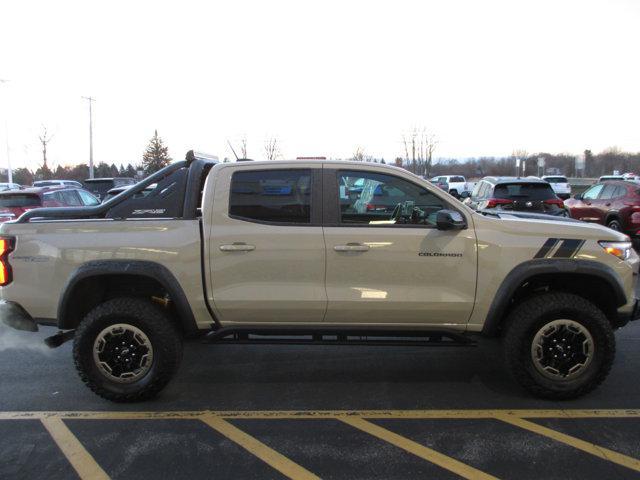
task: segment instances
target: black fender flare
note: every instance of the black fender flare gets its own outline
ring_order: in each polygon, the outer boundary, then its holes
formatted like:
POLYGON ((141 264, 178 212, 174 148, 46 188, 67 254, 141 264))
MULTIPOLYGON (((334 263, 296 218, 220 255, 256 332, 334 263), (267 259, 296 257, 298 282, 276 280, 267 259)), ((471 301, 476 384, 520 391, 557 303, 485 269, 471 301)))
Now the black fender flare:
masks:
POLYGON ((611 267, 602 263, 588 260, 564 259, 536 259, 524 262, 513 268, 504 279, 497 291, 487 315, 482 331, 483 335, 496 336, 501 321, 509 306, 509 302, 519 287, 528 279, 542 274, 565 273, 570 273, 596 277, 606 282, 612 289, 617 307, 627 304, 628 300, 619 276, 611 267))
POLYGON ((143 276, 156 281, 164 288, 171 298, 179 317, 179 321, 185 333, 189 334, 197 331, 196 321, 184 291, 175 277, 167 268, 160 264, 151 261, 129 260, 97 260, 87 262, 78 267, 67 280, 58 304, 58 325, 60 329, 75 328, 74 319, 69 317, 70 304, 72 295, 78 283, 88 278, 112 275, 128 275, 143 276))

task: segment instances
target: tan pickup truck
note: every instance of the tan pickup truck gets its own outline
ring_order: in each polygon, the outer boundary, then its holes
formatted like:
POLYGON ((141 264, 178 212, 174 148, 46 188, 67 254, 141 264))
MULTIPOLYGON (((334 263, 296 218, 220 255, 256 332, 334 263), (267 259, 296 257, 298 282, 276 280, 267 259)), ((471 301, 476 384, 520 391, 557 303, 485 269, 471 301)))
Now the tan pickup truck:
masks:
POLYGON ((0 314, 4 323, 25 330, 37 330, 37 324, 57 326, 61 331, 47 340, 51 347, 73 338, 73 356, 81 378, 95 393, 113 401, 138 401, 156 395, 176 372, 181 359, 183 338, 198 337, 210 343, 277 343, 470 346, 481 336, 500 336, 503 340, 507 368, 526 389, 538 396, 561 399, 579 396, 601 384, 613 364, 615 349, 614 330, 639 316, 634 290, 639 260, 626 236, 600 226, 538 215, 476 212, 421 178, 399 168, 375 164, 334 161, 292 161, 213 163, 189 153, 186 160, 175 163, 97 207, 34 209, 0 227, 0 314))

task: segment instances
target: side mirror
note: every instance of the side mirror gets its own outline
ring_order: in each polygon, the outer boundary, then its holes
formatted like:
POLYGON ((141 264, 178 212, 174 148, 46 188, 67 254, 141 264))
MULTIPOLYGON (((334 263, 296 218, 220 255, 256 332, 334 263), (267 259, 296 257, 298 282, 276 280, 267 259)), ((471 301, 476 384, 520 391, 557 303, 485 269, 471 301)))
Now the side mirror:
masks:
POLYGON ((437 212, 436 215, 436 225, 439 230, 460 230, 466 228, 467 226, 466 222, 463 216, 458 212, 454 210, 448 210, 444 209, 437 212))
POLYGON ((458 195, 462 199, 470 198, 471 196, 471 192, 467 191, 464 191, 458 195))
POLYGON ((583 198, 583 194, 581 193, 574 195, 574 199, 578 200, 582 200, 583 198))

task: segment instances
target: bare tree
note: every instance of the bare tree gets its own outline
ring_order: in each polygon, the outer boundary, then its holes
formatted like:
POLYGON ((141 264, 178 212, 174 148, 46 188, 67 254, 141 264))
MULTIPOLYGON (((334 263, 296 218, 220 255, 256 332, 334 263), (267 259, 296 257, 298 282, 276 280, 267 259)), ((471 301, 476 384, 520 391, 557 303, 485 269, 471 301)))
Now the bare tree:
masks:
POLYGON ((267 160, 275 160, 279 159, 282 155, 280 150, 277 138, 273 137, 265 141, 265 155, 267 160))
POLYGON ((359 162, 365 161, 365 152, 363 148, 359 146, 357 146, 351 159, 351 160, 356 161, 361 161, 359 162))
POLYGON ((227 142, 230 148, 236 159, 244 159, 248 158, 247 155, 247 141, 246 136, 243 136, 240 140, 239 144, 238 149, 240 153, 240 157, 238 154, 231 141, 227 140, 227 142))
POLYGON ((406 168, 418 175, 429 176, 432 166, 433 154, 438 143, 434 134, 429 134, 425 128, 420 129, 415 128, 408 135, 403 133, 402 138, 404 147, 406 168))
POLYGON ((48 134, 46 126, 43 125, 43 131, 39 138, 42 145, 43 163, 43 169, 47 169, 47 146, 53 137, 53 135, 48 134))

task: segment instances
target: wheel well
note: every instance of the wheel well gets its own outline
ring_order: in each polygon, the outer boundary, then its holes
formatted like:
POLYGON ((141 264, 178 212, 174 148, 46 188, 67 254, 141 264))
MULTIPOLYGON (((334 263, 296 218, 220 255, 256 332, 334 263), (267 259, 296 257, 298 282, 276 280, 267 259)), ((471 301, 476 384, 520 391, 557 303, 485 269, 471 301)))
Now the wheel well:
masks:
POLYGON ((504 321, 513 308, 523 301, 533 296, 542 294, 546 292, 562 292, 571 293, 582 297, 591 302, 599 308, 613 324, 616 318, 617 306, 615 292, 611 285, 604 279, 593 275, 576 273, 555 273, 549 274, 542 274, 531 277, 521 283, 512 296, 500 322, 501 328, 504 321))
POLYGON ((611 213, 607 215, 605 219, 605 225, 607 225, 610 221, 614 219, 619 221, 620 223, 621 219, 620 216, 616 213, 611 213))
POLYGON ((163 307, 168 309, 171 317, 175 320, 176 325, 183 331, 181 319, 174 302, 170 295, 159 281, 151 277, 135 274, 101 274, 83 278, 72 285, 70 290, 66 293, 59 310, 60 316, 58 320, 60 327, 65 329, 76 328, 84 316, 97 305, 111 299, 119 297, 130 297, 145 298, 154 301, 163 307))

